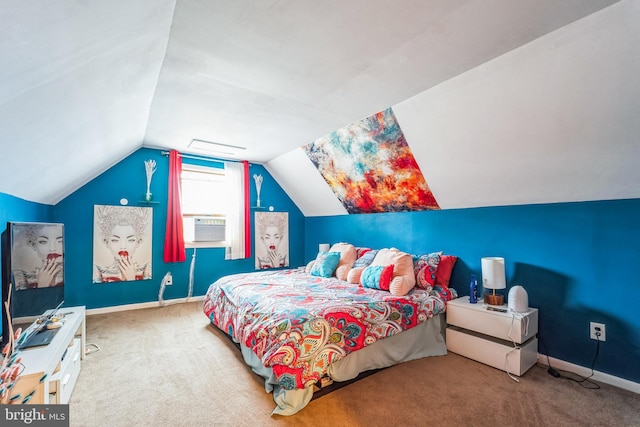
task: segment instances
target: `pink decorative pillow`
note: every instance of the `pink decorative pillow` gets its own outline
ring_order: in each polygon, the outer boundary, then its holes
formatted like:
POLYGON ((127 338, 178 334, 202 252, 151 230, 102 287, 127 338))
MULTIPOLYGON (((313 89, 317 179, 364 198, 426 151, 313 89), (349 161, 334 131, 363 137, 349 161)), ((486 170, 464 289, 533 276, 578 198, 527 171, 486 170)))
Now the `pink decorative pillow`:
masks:
POLYGON ((360 285, 366 288, 378 289, 388 291, 393 274, 394 266, 393 264, 386 266, 368 266, 363 269, 360 280, 360 285))
POLYGON ((349 283, 356 284, 360 283, 360 279, 363 272, 363 270, 367 267, 355 267, 348 271, 347 280, 349 283))
POLYGON ((336 269, 335 274, 336 277, 341 280, 347 280, 347 276, 349 271, 352 267, 357 257, 357 253, 355 248, 353 245, 346 243, 336 243, 331 247, 330 252, 340 252, 340 260, 336 269))
POLYGON ((440 258, 440 262, 438 268, 436 272, 435 281, 435 285, 443 287, 448 288, 451 274, 457 260, 457 256, 447 255, 442 255, 440 258))
POLYGON ((308 262, 305 268, 305 272, 308 274, 310 274, 312 268, 315 262, 315 259, 308 262))
POLYGON ((392 264, 394 265, 393 278, 389 286, 389 290, 392 294, 400 296, 405 295, 414 287, 416 282, 413 267, 413 260, 410 254, 402 252, 395 248, 383 249, 379 250, 371 265, 374 266, 378 265, 385 266, 392 264))

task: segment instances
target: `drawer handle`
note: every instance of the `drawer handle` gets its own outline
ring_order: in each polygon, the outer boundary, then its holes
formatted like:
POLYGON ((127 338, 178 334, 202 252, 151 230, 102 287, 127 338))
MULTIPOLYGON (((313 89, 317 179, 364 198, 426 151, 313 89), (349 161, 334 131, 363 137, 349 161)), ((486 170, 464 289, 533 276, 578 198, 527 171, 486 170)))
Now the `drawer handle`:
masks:
POLYGON ((69 381, 71 377, 71 374, 66 374, 62 382, 62 386, 66 386, 69 381))

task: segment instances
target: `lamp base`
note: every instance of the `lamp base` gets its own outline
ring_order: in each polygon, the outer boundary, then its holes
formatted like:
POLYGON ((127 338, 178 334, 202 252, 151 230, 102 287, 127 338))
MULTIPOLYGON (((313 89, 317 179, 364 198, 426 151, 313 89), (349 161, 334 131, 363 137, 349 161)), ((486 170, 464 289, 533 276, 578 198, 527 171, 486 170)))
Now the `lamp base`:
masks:
POLYGON ((484 294, 484 302, 487 304, 496 306, 500 306, 504 304, 504 297, 505 296, 501 295, 486 294, 485 296, 484 294))

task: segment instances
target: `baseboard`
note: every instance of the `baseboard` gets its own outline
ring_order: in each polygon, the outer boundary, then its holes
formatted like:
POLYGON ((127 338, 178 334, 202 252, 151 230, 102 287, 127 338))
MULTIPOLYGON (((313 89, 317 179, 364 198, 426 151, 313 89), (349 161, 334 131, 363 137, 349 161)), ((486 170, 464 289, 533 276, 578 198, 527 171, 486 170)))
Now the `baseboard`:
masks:
MULTIPOLYGON (((594 370, 591 378, 596 381, 610 385, 639 394, 640 394, 640 383, 638 383, 594 370)), ((591 375, 591 369, 558 359, 552 358, 542 354, 538 354, 538 363, 545 365, 551 364, 552 367, 558 370, 568 371, 584 377, 591 375)))
POLYGON ((204 300, 204 296, 196 296, 196 297, 172 299, 173 300, 164 300, 162 304, 158 301, 140 303, 123 305, 106 307, 91 309, 86 309, 86 315, 102 314, 141 309, 160 307, 181 303, 200 301, 204 300))

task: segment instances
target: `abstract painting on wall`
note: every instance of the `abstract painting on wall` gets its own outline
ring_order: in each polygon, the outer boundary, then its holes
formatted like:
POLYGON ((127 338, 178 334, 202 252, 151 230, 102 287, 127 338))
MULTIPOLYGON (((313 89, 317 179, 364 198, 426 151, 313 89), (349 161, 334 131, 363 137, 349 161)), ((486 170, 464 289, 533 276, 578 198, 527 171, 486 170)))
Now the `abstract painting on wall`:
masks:
POLYGON ((427 184, 391 108, 390 108, 331 133, 302 148, 350 214, 431 210, 440 208, 427 184))

